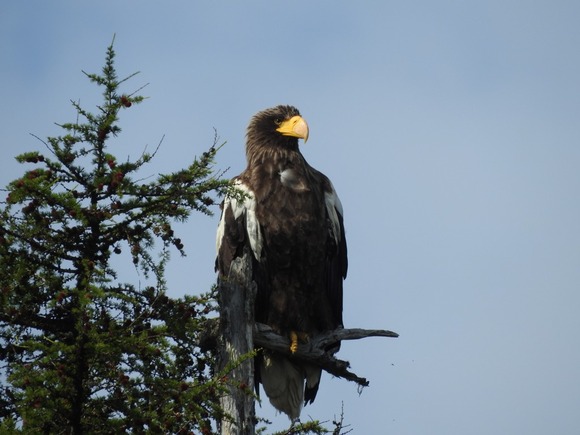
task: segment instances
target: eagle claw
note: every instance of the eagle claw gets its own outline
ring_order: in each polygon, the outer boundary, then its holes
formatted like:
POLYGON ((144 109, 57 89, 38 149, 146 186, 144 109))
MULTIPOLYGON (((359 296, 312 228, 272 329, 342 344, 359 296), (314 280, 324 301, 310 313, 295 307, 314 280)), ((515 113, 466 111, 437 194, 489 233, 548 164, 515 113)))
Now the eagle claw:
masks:
POLYGON ((299 340, 303 342, 304 343, 308 343, 310 339, 310 338, 306 332, 301 332, 291 331, 290 334, 290 342, 291 340, 290 349, 291 353, 294 354, 298 349, 298 342, 299 340))

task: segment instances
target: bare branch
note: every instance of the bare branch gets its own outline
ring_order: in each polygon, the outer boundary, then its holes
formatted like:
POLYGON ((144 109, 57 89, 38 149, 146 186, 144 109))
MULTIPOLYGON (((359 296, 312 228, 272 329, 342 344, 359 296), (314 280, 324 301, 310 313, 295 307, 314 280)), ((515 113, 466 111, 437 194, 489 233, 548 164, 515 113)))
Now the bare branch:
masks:
POLYGON ((296 352, 292 354, 290 350, 290 340, 286 337, 280 336, 267 325, 256 323, 254 330, 254 345, 287 355, 292 358, 312 363, 320 367, 332 375, 352 381, 363 387, 369 386, 369 381, 349 371, 350 365, 348 361, 340 360, 335 357, 332 348, 336 349, 336 344, 343 340, 355 340, 370 337, 385 337, 396 338, 399 334, 386 330, 370 330, 357 328, 351 329, 338 329, 311 338, 308 343, 300 343, 296 352))

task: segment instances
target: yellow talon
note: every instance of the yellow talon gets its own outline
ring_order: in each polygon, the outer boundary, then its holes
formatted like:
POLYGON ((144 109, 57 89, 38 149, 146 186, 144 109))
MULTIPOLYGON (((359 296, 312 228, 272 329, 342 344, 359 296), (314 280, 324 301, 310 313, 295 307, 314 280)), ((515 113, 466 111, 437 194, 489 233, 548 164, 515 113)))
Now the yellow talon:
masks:
POLYGON ((291 353, 295 353, 297 351, 298 347, 298 335, 295 331, 291 331, 290 334, 290 341, 291 339, 290 349, 291 353))
POLYGON ((307 343, 311 340, 310 339, 309 335, 305 332, 301 332, 291 331, 290 334, 290 341, 291 339, 290 349, 291 353, 295 353, 298 349, 298 344, 300 340, 303 343, 307 343))

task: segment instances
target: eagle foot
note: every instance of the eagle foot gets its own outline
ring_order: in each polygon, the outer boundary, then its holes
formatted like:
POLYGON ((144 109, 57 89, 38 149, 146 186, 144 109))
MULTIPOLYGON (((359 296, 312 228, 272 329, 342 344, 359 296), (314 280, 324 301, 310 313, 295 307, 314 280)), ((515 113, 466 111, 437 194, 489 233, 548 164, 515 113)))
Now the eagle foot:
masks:
POLYGON ((299 340, 303 343, 308 343, 310 339, 309 335, 305 332, 290 331, 290 338, 291 342, 290 346, 290 350, 293 354, 297 351, 298 347, 298 344, 299 340))

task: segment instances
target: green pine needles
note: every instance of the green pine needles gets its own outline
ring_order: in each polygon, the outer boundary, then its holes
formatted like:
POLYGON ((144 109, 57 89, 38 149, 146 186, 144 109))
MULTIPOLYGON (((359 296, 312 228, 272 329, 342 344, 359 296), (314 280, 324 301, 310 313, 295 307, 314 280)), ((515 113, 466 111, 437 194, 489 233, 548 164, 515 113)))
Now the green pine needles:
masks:
POLYGON ((103 102, 93 114, 73 101, 79 121, 62 124, 63 136, 47 138, 44 152, 27 152, 16 159, 31 168, 7 186, 5 200, 0 203, 0 433, 98 434, 103 433, 211 433, 220 417, 219 399, 226 376, 212 373, 213 355, 199 349, 200 335, 207 317, 215 314, 212 295, 167 297, 164 270, 171 248, 183 253, 183 242, 174 234, 173 224, 184 221, 195 211, 209 214, 215 199, 230 190, 230 184, 213 166, 218 147, 212 146, 185 169, 144 181, 137 176, 140 169, 151 161, 157 151, 143 154, 134 161, 120 161, 109 147, 110 139, 120 134, 119 117, 124 110, 131 110, 144 99, 134 93, 123 93, 120 86, 135 75, 118 80, 114 64, 115 53, 111 43, 101 74, 84 74, 103 91, 103 102), (115 256, 128 259, 152 283, 143 289, 119 281, 110 261, 115 256))

